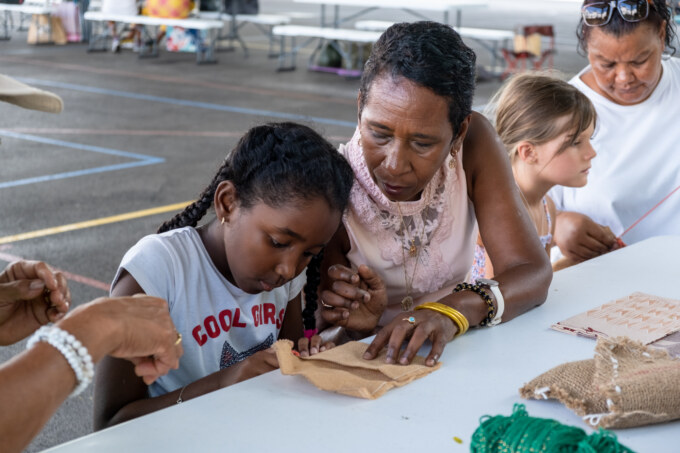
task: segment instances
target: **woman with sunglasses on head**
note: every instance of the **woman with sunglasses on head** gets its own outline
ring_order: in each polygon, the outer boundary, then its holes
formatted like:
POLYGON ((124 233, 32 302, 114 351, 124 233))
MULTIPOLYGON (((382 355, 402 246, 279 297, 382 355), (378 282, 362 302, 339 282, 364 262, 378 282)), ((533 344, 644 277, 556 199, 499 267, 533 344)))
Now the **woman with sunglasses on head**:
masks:
POLYGON ((624 232, 623 242, 632 243, 657 235, 680 233, 680 193, 670 196, 680 183, 680 159, 675 155, 680 139, 680 131, 677 127, 680 115, 680 60, 665 55, 665 49, 675 50, 671 45, 675 35, 673 18, 665 0, 632 0, 602 1, 586 0, 582 8, 582 16, 577 32, 580 47, 586 54, 590 64, 570 81, 594 103, 598 119, 592 142, 599 155, 591 167, 588 185, 582 188, 556 187, 550 192, 559 212, 557 218, 555 240, 565 257, 578 262, 589 259, 619 247, 619 239, 624 232), (663 203, 650 212, 656 205, 665 199, 663 203))

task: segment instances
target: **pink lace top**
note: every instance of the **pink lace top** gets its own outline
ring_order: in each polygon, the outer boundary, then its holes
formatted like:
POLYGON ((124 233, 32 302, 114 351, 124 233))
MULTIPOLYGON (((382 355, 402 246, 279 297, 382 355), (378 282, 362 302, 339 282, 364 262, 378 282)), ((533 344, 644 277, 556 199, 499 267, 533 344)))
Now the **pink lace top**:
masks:
POLYGON ((456 284, 464 280, 472 264, 477 233, 477 225, 472 203, 468 197, 465 174, 462 167, 462 152, 457 153, 457 163, 454 170, 449 169, 448 159, 424 189, 419 200, 411 202, 399 202, 399 208, 383 194, 373 180, 367 167, 359 141, 358 128, 351 141, 340 148, 340 152, 348 159, 355 173, 356 181, 351 191, 349 208, 342 219, 350 240, 350 250, 347 256, 353 267, 365 264, 377 271, 386 283, 388 298, 388 306, 379 323, 383 326, 401 311, 400 301, 407 295, 407 281, 411 283, 411 293, 416 305, 429 301, 436 301, 450 292, 456 284), (409 254, 412 240, 419 249, 419 253, 414 257, 409 254))

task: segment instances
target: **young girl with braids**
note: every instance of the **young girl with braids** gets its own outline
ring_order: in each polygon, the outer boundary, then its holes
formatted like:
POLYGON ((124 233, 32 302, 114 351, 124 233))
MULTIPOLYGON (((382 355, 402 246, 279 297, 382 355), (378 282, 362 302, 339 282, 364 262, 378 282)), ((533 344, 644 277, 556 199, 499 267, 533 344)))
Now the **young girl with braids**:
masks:
MULTIPOLYGON (((197 201, 160 227, 157 234, 145 237, 127 252, 113 281, 111 295, 149 294, 166 299, 174 323, 183 337, 184 354, 178 368, 148 387, 134 373, 130 363, 109 358, 96 370, 95 429, 110 426, 276 369, 279 365, 270 346, 279 338, 296 340, 302 336, 301 291, 305 283, 304 268, 318 266, 321 253, 339 226, 353 180, 351 167, 333 146, 308 127, 291 123, 281 123, 255 127, 242 138, 197 201), (203 225, 197 226, 212 205, 216 216, 203 225)), ((317 277, 305 288, 306 310, 305 330, 314 329, 317 277)), ((316 335, 311 342, 301 340, 300 349, 312 353, 325 349, 316 335)))
MULTIPOLYGON (((583 187, 587 182, 591 161, 596 155, 590 141, 595 128, 596 114, 591 101, 576 88, 563 80, 540 74, 525 73, 512 77, 499 91, 490 105, 496 105, 495 120, 497 131, 509 154, 516 183, 544 248, 549 255, 555 228, 556 206, 547 194, 553 186, 583 187)), ((474 282, 480 277, 491 278, 494 274, 484 247, 479 239, 470 280, 474 282)))

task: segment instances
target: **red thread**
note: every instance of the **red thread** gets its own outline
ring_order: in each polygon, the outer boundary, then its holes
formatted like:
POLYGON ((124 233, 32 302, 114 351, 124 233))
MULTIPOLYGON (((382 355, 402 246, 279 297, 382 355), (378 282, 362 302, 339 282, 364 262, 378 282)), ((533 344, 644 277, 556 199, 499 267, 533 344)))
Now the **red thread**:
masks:
POLYGON ((630 226, 620 235, 618 239, 619 239, 627 233, 638 224, 652 212, 662 204, 676 192, 680 189, 680 185, 674 189, 654 206, 630 226))

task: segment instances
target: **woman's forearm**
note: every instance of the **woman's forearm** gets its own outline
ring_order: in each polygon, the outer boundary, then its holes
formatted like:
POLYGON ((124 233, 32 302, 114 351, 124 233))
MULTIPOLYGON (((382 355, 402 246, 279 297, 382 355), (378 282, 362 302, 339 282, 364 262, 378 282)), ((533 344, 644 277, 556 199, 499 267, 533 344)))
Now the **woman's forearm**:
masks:
POLYGON ((69 395, 76 385, 75 375, 63 355, 56 349, 46 343, 39 342, 32 348, 14 357, 0 368, 0 407, 4 409, 0 410, 0 452, 18 452, 23 450, 38 433, 60 405, 69 395))

